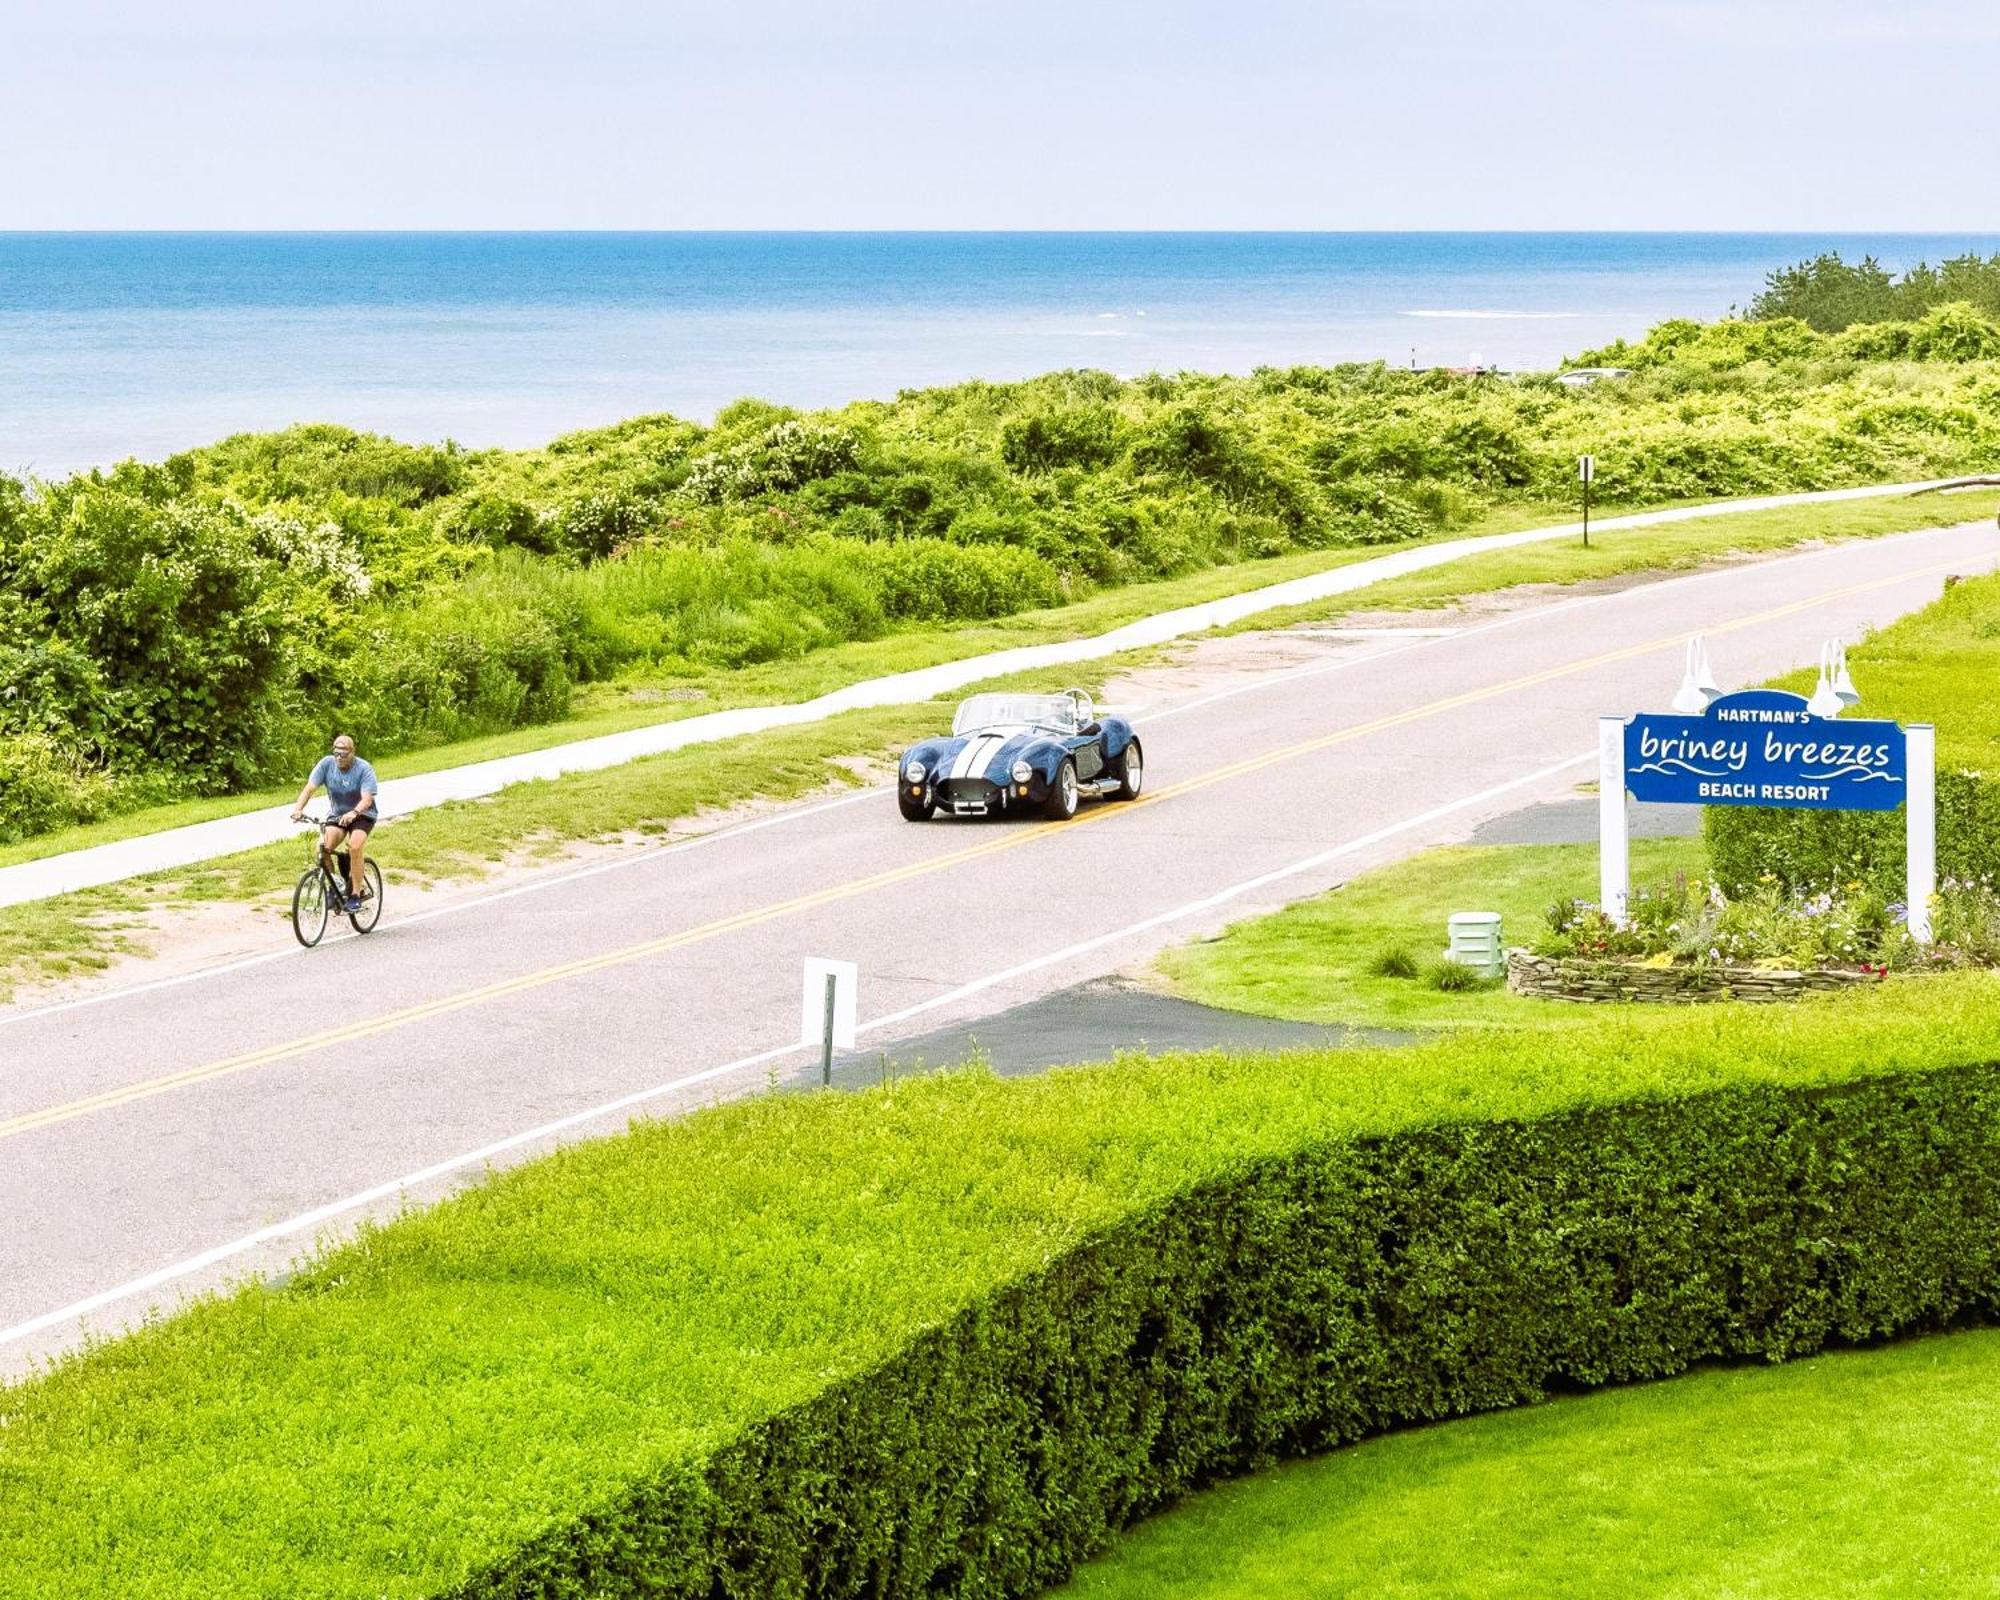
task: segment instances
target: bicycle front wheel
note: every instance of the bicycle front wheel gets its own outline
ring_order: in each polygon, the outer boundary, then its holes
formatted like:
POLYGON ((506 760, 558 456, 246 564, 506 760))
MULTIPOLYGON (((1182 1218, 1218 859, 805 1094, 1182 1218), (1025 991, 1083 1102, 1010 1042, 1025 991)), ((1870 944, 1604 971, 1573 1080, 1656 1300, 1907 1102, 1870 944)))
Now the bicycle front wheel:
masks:
POLYGON ((316 866, 302 875, 295 890, 292 907, 292 921, 296 937, 303 946, 310 948, 316 945, 324 935, 330 917, 325 874, 316 866))
POLYGON ((357 933, 366 934, 374 928, 379 920, 383 897, 383 884, 380 870, 376 862, 372 859, 364 861, 363 874, 363 894, 359 910, 349 913, 349 920, 357 933))

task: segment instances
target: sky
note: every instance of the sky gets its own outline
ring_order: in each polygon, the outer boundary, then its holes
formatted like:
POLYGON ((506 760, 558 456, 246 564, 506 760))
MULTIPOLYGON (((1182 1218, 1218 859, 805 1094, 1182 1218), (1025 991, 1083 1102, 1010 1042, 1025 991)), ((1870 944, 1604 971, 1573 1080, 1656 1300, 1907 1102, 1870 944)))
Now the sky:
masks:
POLYGON ((1987 0, 1156 0, 743 1, 699 6, 642 0, 0 0, 0 228, 1054 228, 1939 230, 1990 228, 2000 216, 1994 91, 2000 83, 2000 7, 1987 0))

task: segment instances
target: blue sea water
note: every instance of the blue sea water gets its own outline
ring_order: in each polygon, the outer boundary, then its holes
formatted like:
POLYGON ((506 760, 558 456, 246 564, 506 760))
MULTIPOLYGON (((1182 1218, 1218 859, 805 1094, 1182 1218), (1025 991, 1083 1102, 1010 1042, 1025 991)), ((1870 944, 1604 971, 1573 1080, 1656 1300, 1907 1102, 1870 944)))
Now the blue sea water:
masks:
POLYGON ((322 419, 410 438, 521 446, 642 412, 666 410, 701 418, 744 394, 810 407, 969 378, 1006 379, 1081 365, 1123 374, 1358 360, 1536 368, 1671 316, 1712 317, 1749 301, 1770 271, 1831 248, 1893 267, 2000 249, 2000 234, 982 234, 976 233, 0 234, 0 469, 50 475, 127 456, 152 458, 237 431, 322 419))

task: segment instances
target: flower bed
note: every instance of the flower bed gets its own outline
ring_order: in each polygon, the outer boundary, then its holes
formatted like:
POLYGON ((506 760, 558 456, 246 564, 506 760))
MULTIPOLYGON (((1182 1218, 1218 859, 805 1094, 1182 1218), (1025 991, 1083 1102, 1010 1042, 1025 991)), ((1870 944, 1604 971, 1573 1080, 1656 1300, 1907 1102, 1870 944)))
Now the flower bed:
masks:
POLYGON ((1888 971, 2000 966, 2000 896, 1990 879, 1948 879, 1931 900, 1932 942, 1920 946, 1907 928, 1907 907, 1866 882, 1850 881, 1834 891, 1789 890, 1768 872, 1745 893, 1731 897, 1715 880, 1677 875, 1673 881, 1640 888, 1628 901, 1626 920, 1616 921, 1595 905, 1570 898, 1547 908, 1547 931, 1518 965, 1510 959, 1510 986, 1524 993, 1562 992, 1566 998, 1713 998, 1728 989, 1744 997, 1777 998, 1879 976, 1888 971))

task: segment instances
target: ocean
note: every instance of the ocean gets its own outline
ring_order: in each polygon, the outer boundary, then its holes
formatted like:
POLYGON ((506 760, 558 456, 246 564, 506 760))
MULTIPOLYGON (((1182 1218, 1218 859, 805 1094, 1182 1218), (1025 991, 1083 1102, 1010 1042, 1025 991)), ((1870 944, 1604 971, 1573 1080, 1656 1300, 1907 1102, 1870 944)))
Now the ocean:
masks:
POLYGON ((1896 267, 2000 248, 2000 234, 1146 233, 507 233, 0 233, 0 470, 49 476, 130 456, 151 459, 238 431, 325 420, 413 439, 521 446, 648 411, 704 418, 742 395, 813 407, 977 377, 1003 381, 1057 368, 1096 367, 1121 375, 1349 361, 1535 368, 1673 316, 1713 317, 1750 301, 1771 271, 1829 249, 1896 267))

